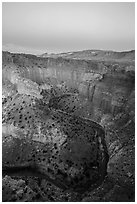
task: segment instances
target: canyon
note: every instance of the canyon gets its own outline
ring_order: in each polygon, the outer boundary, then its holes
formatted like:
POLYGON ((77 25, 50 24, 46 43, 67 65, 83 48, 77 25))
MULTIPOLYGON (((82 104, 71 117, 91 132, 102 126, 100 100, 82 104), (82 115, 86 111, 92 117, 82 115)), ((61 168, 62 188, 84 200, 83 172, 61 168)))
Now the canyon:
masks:
POLYGON ((30 188, 30 181, 23 180, 25 176, 25 172, 33 177, 33 181, 39 190, 40 194, 40 199, 43 199, 41 187, 44 187, 44 201, 80 201, 89 202, 98 201, 112 202, 121 201, 134 201, 134 186, 135 182, 134 177, 135 163, 134 159, 135 155, 134 151, 135 127, 135 51, 123 52, 102 51, 95 50, 56 54, 44 54, 40 56, 2 52, 2 86, 3 108, 3 196, 6 200, 7 187, 10 196, 14 194, 14 199, 18 201, 25 199, 28 201, 36 200, 36 193, 32 184, 30 188), (12 190, 13 186, 22 191, 22 198, 19 198, 12 190), (34 198, 24 192, 24 188, 30 189, 34 198), (42 177, 40 185, 36 181, 40 175, 42 177), (37 169, 37 174, 33 176, 34 168, 37 169), (19 170, 24 175, 20 178, 19 170), (9 173, 14 172, 14 177, 9 173), (50 196, 47 196, 48 189, 50 196))

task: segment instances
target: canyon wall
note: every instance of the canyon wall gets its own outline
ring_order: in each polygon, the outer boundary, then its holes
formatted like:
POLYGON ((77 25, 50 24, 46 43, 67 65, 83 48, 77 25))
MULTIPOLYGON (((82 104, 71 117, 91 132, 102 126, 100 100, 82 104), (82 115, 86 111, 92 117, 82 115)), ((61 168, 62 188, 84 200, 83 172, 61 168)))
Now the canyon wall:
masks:
MULTIPOLYGON (((85 117, 87 117, 99 122, 101 119, 102 115, 106 114, 115 115, 126 109, 125 108, 128 101, 131 97, 133 91, 134 93, 134 80, 135 76, 134 67, 134 61, 125 62, 109 61, 102 61, 70 59, 56 58, 58 59, 50 58, 42 58, 31 55, 19 54, 12 54, 4 51, 3 56, 3 81, 6 80, 18 87, 18 91, 22 93, 23 89, 28 89, 27 85, 33 89, 34 95, 39 95, 39 85, 45 84, 53 88, 56 96, 59 96, 67 93, 78 94, 73 101, 73 105, 75 110, 75 114, 80 114, 85 117)), ((61 104, 66 104, 66 106, 72 106, 67 104, 67 99, 71 104, 71 97, 69 97, 65 100, 60 98, 60 108, 64 110, 64 106, 61 107, 61 104)))

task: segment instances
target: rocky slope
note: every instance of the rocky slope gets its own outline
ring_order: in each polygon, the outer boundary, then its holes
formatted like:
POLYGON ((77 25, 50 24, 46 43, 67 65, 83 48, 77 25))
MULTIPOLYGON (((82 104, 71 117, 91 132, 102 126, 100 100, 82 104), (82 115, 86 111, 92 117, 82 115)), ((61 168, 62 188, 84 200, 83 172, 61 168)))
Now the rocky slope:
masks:
MULTIPOLYGON (((92 52, 85 52, 83 51, 59 57, 49 57, 43 58, 32 55, 18 54, 3 52, 3 122, 3 167, 4 171, 11 172, 12 167, 15 176, 19 169, 29 167, 36 168, 41 176, 46 176, 46 180, 52 185, 58 186, 63 192, 56 190, 56 195, 66 195, 65 191, 69 189, 71 194, 71 189, 75 189, 76 193, 72 199, 80 201, 134 201, 134 111, 134 81, 135 77, 134 64, 134 51, 122 53, 105 52, 99 51, 95 57, 91 58, 92 52), (89 187, 84 193, 85 186, 89 187), (105 170, 100 173, 101 168, 105 170), (81 56, 79 60, 77 56, 81 56)), ((58 196, 54 196, 54 201, 57 201, 58 196)), ((27 169, 27 175, 30 170, 27 169)))

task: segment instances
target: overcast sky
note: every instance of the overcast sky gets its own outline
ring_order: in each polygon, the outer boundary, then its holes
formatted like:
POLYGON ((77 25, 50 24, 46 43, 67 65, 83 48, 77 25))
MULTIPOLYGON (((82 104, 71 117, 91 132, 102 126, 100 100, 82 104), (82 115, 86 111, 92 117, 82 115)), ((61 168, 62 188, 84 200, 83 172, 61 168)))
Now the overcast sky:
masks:
POLYGON ((94 49, 116 50, 119 51, 135 49, 135 4, 130 2, 131 3, 95 3, 91 2, 87 3, 52 3, 22 3, 6 2, 2 4, 2 33, 3 49, 15 52, 23 52, 36 54, 46 52, 61 52, 77 50, 94 49))

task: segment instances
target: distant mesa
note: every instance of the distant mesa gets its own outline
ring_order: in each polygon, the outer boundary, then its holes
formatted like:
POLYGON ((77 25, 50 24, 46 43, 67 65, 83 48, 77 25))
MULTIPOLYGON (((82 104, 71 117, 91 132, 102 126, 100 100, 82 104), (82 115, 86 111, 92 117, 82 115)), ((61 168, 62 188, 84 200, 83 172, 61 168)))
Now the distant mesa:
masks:
POLYGON ((60 53, 56 53, 58 54, 53 53, 49 54, 50 53, 43 53, 42 55, 38 55, 38 57, 48 58, 49 57, 56 58, 60 57, 64 58, 77 59, 94 60, 111 60, 128 61, 132 60, 131 61, 135 60, 135 50, 120 52, 113 51, 99 50, 85 50, 81 51, 70 52, 60 53))

